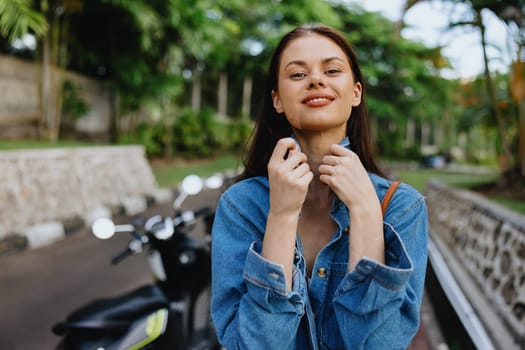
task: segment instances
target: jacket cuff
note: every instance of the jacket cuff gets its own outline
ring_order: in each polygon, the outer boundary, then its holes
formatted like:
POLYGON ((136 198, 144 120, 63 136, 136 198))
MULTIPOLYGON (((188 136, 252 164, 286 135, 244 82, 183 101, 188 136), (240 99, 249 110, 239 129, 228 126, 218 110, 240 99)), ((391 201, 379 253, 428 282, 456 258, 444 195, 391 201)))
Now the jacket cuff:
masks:
POLYGON ((286 287, 286 280, 283 266, 274 263, 264 258, 260 254, 263 243, 256 241, 250 245, 245 262, 243 276, 246 282, 249 293, 253 295, 254 299, 264 303, 267 308, 282 311, 291 311, 290 307, 296 312, 304 314, 304 299, 306 288, 300 274, 300 270, 295 265, 293 269, 292 288, 289 292, 286 287))
POLYGON ((373 260, 365 257, 359 260, 354 269, 343 280, 338 289, 336 295, 340 295, 345 293, 359 284, 369 279, 378 285, 392 291, 398 291, 404 288, 412 274, 414 267, 405 246, 400 237, 393 227, 385 223, 384 225, 385 249, 385 265, 373 260))

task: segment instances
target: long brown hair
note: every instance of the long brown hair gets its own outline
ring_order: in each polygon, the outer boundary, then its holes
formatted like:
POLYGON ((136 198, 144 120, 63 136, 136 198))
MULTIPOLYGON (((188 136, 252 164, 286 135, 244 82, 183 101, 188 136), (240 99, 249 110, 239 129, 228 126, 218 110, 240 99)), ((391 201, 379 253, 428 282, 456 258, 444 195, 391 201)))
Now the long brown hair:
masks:
POLYGON ((256 176, 267 176, 267 165, 277 141, 284 137, 289 137, 293 131, 286 118, 281 117, 275 110, 271 96, 272 90, 277 91, 279 66, 282 53, 289 43, 298 38, 311 34, 317 34, 328 38, 337 44, 345 53, 349 61, 356 82, 360 82, 363 88, 360 104, 352 109, 351 115, 347 123, 346 133, 350 140, 352 150, 358 155, 366 170, 384 176, 384 175, 374 158, 370 137, 370 131, 368 121, 368 116, 365 99, 365 85, 355 52, 342 34, 327 26, 318 24, 301 25, 287 33, 278 44, 271 58, 262 108, 256 120, 249 142, 249 146, 243 158, 244 170, 237 180, 245 179, 256 176))

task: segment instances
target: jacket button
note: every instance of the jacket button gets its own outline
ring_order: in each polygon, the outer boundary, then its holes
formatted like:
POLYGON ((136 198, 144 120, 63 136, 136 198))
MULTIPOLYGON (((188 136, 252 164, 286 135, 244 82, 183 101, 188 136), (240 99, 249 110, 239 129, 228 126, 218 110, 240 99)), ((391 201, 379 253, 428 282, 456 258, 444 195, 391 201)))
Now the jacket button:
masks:
POLYGON ((322 267, 317 270, 317 275, 322 278, 326 277, 326 269, 322 267))
POLYGON ((350 233, 349 232, 350 227, 349 229, 348 225, 346 228, 345 226, 344 233, 346 234, 350 233))

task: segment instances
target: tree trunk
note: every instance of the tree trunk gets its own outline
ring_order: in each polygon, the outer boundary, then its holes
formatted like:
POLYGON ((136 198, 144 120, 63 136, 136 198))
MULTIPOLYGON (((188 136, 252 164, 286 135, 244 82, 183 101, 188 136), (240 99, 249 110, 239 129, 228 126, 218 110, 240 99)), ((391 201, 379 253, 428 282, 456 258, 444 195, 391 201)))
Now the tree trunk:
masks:
POLYGON ((412 147, 415 143, 416 127, 415 122, 414 120, 409 118, 408 120, 407 118, 406 134, 406 138, 405 145, 408 147, 412 147))
POLYGON ((248 120, 250 119, 251 107, 251 100, 253 85, 253 81, 251 76, 246 76, 244 79, 243 86, 242 113, 242 118, 248 120))
POLYGON ((510 149, 509 143, 507 139, 503 117, 497 104, 495 92, 491 75, 488 63, 488 59, 486 49, 485 27, 482 21, 481 13, 478 9, 476 13, 477 18, 476 22, 480 30, 484 64, 484 71, 487 91, 491 106, 492 115, 496 119, 501 140, 502 152, 502 161, 500 165, 502 172, 505 173, 511 168, 512 156, 510 149))
POLYGON ((61 100, 62 74, 59 68, 53 64, 51 53, 51 44, 49 36, 46 34, 43 39, 42 46, 42 53, 40 79, 39 85, 41 117, 40 130, 41 135, 49 141, 56 142, 58 138, 58 132, 60 120, 60 114, 59 106, 61 106, 62 98, 61 100))
POLYGON ((522 96, 520 103, 518 127, 518 160, 521 177, 525 178, 525 101, 522 96))
POLYGON ((228 79, 227 74, 223 72, 224 73, 220 73, 219 77, 218 96, 218 104, 217 108, 219 117, 222 118, 226 118, 227 114, 227 94, 228 90, 227 86, 228 84, 228 79))
POLYGON ((39 89, 39 103, 41 114, 39 132, 42 138, 49 139, 48 129, 50 119, 48 107, 48 103, 50 99, 51 83, 51 72, 50 59, 51 53, 49 35, 47 34, 42 37, 40 70, 39 89))
POLYGON ((197 69, 196 68, 193 72, 192 87, 192 109, 196 111, 200 111, 201 107, 201 82, 200 75, 197 69))
POLYGON ((521 46, 519 46, 517 54, 517 60, 513 63, 509 85, 510 94, 512 98, 518 105, 518 130, 517 134, 518 138, 518 149, 517 170, 521 177, 525 179, 525 76, 523 68, 523 63, 520 58, 521 56, 521 46))
MULTIPOLYGON (((47 13, 50 11, 48 1, 42 1, 41 6, 42 12, 48 14, 48 21, 50 28, 43 37, 41 45, 41 68, 39 86, 39 103, 41 112, 40 135, 49 141, 56 142, 59 137, 59 132, 61 119, 62 99, 63 77, 63 71, 59 65, 65 64, 65 47, 60 47, 61 39, 61 26, 60 19, 53 13, 47 13)), ((67 32, 67 28, 63 28, 64 32, 67 32)))
POLYGON ((430 128, 427 122, 422 122, 421 125, 421 145, 424 147, 430 145, 430 128))
POLYGON ((110 142, 113 144, 117 144, 119 137, 119 130, 118 123, 120 112, 120 98, 119 94, 115 90, 111 90, 110 95, 110 125, 109 132, 110 142))

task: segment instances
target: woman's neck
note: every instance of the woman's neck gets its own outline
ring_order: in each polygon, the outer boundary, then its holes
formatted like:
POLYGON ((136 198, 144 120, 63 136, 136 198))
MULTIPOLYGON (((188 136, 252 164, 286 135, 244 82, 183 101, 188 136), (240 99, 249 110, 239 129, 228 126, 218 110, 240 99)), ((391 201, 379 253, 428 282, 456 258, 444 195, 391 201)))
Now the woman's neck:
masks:
POLYGON ((308 207, 317 208, 327 208, 331 207, 333 197, 333 193, 329 187, 320 181, 319 167, 323 162, 323 157, 329 154, 329 146, 335 143, 339 143, 343 139, 345 135, 341 136, 332 136, 321 134, 317 135, 308 135, 308 137, 301 135, 296 136, 301 144, 301 151, 307 155, 308 162, 310 169, 314 174, 314 178, 310 184, 303 208, 307 210, 308 207))
POLYGON ((317 179, 319 174, 318 169, 322 162, 325 155, 329 154, 329 149, 331 145, 340 143, 346 135, 341 132, 325 132, 307 133, 300 131, 295 131, 294 133, 301 147, 301 151, 307 155, 309 165, 315 176, 317 179))
POLYGON ((329 153, 329 147, 333 144, 339 144, 346 136, 344 130, 334 130, 319 132, 309 132, 294 130, 294 134, 301 147, 301 151, 305 153, 308 156, 309 160, 320 163, 322 160, 323 156, 329 153))

